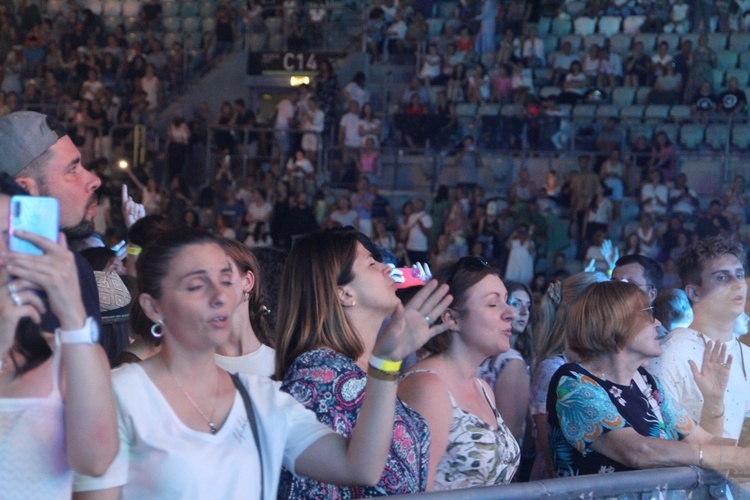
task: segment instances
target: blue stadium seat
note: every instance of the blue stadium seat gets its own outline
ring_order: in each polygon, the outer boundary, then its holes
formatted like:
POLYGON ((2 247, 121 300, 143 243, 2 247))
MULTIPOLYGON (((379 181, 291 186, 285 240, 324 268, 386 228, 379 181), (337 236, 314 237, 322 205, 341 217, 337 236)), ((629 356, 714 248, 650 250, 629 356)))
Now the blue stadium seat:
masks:
POLYGON ((645 106, 638 104, 632 104, 625 106, 620 109, 620 117, 623 119, 627 119, 632 121, 637 120, 642 120, 644 116, 645 106))
POLYGON ((737 67, 738 59, 738 53, 734 51, 728 50, 724 50, 716 52, 717 62, 717 69, 729 70, 737 67))
POLYGON ((648 103, 648 98, 653 88, 649 86, 642 86, 637 88, 635 100, 636 104, 640 104, 644 105, 648 103))
POLYGON ((748 85, 748 81, 750 76, 750 70, 746 69, 736 68, 732 68, 734 69, 727 70, 725 74, 725 82, 728 82, 730 78, 735 77, 737 78, 740 87, 744 87, 748 85))
POLYGON ((584 50, 588 50, 592 45, 596 45, 602 48, 607 38, 604 34, 591 34, 583 37, 583 46, 584 50))
POLYGON ((575 34, 569 34, 560 37, 560 48, 565 42, 569 42, 571 45, 572 52, 576 52, 581 50, 582 46, 582 36, 575 34))
POLYGON ((679 104, 681 105, 673 105, 670 110, 669 115, 674 121, 679 122, 690 119, 692 112, 691 107, 688 105, 679 104))
POLYGON ((559 37, 568 34, 572 33, 572 22, 568 19, 561 19, 556 17, 552 20, 551 29, 551 33, 559 37))
POLYGON ((574 27, 574 32, 582 36, 586 36, 594 33, 595 32, 597 20, 586 16, 579 16, 573 21, 574 27))
POLYGON ((541 16, 537 25, 537 32, 539 36, 543 36, 550 33, 551 26, 552 22, 552 18, 541 16))
POLYGON ((724 150, 729 143, 730 131, 728 123, 711 123, 706 129, 706 142, 713 148, 717 150, 724 150))
POLYGON ((596 117, 598 118, 619 117, 620 113, 620 108, 615 105, 611 105, 606 104, 602 105, 599 105, 596 111, 596 117))
POLYGON ((750 33, 746 32, 733 32, 729 37, 728 45, 730 50, 733 50, 741 53, 747 51, 750 47, 750 33))
POLYGON ((622 31, 629 34, 634 35, 639 33, 641 25, 645 22, 647 16, 639 15, 632 15, 624 18, 622 27, 622 31))
POLYGON ((750 146, 750 124, 746 123, 742 123, 740 124, 735 124, 732 129, 731 134, 731 144, 736 147, 740 149, 745 150, 750 146))
POLYGON ((428 38, 434 38, 440 35, 442 32, 444 24, 444 19, 440 18, 431 18, 426 19, 428 27, 428 38))
POLYGON ((622 22, 623 20, 621 16, 603 16, 599 18, 598 25, 598 32, 608 37, 611 37, 621 31, 622 22))
MULTIPOLYGON (((726 33, 715 32, 717 33, 710 33, 707 35, 708 41, 708 46, 716 52, 722 51, 727 49, 728 41, 728 37, 726 33)), ((729 48, 733 51, 734 49, 729 48)))
POLYGON ((648 121, 655 123, 660 123, 666 120, 669 116, 670 106, 668 105, 648 105, 645 109, 644 118, 648 121))
POLYGON ((643 43, 645 52, 649 53, 655 50, 655 47, 657 35, 654 33, 638 33, 633 37, 635 41, 639 41, 643 43))
POLYGON ((169 33, 175 33, 180 31, 181 23, 181 19, 178 17, 166 17, 162 19, 162 24, 165 30, 169 33))
POLYGON ((680 135, 679 144, 683 147, 689 149, 696 149, 703 143, 705 130, 703 124, 693 123, 682 124, 680 131, 680 135))
POLYGON ((621 54, 623 57, 630 50, 633 36, 625 33, 617 33, 610 37, 610 47, 612 51, 621 54))
POLYGON ((612 99, 614 104, 621 108, 625 106, 633 104, 635 98, 636 88, 630 87, 615 87, 612 93, 612 99))

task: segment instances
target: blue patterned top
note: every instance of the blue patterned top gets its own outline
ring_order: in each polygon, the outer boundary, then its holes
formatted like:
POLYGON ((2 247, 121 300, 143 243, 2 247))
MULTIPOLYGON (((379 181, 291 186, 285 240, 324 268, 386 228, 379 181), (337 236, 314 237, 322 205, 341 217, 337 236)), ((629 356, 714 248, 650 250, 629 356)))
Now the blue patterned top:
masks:
POLYGON ((682 407, 672 400, 659 381, 641 367, 635 377, 643 377, 643 391, 634 380, 628 387, 596 377, 578 363, 568 363, 559 368, 550 382, 547 403, 548 420, 550 425, 550 447, 557 476, 561 477, 632 470, 633 469, 596 452, 590 446, 599 436, 616 429, 630 427, 643 436, 673 440, 681 439, 691 433, 695 424, 682 407))
MULTIPOLYGON (((425 491, 427 478, 430 438, 429 428, 421 415, 397 399, 392 443, 383 474, 378 484, 373 487, 345 487, 322 483, 304 477, 294 477, 288 470, 283 469, 279 490, 279 498, 298 499, 304 498, 327 499, 346 499, 388 495, 407 494, 425 491)), ((331 349, 321 348, 299 355, 285 375, 281 389, 287 392, 309 409, 316 413, 318 420, 345 437, 350 437, 360 411, 366 383, 366 373, 351 359, 331 349)))

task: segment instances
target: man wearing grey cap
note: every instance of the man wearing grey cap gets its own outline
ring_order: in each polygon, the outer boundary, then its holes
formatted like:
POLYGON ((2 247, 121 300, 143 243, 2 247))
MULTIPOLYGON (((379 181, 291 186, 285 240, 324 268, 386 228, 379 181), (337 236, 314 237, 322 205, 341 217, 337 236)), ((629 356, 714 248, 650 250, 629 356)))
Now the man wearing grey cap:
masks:
MULTIPOLYGON (((101 183, 99 177, 82 167, 80 153, 64 129, 46 115, 28 111, 20 111, 0 117, 0 172, 13 177, 17 184, 34 196, 48 196, 56 198, 60 204, 60 227, 69 239, 89 236, 94 230, 93 220, 97 207, 97 198, 95 192, 101 183)), ((97 288, 91 268, 85 260, 75 253, 81 290, 88 315, 94 317, 97 323, 101 323, 97 288)), ((48 313, 43 316, 42 324, 45 331, 53 331, 58 326, 56 317, 48 313)))

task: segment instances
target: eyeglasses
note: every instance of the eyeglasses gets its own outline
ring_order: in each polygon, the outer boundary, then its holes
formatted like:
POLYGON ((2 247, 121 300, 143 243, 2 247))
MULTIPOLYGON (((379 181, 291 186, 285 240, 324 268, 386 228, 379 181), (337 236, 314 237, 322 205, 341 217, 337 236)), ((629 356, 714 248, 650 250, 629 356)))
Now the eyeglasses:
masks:
POLYGON ((651 323, 654 323, 656 319, 654 313, 654 307, 652 306, 648 306, 650 307, 643 308, 640 310, 646 313, 648 318, 649 318, 651 323))
POLYGON ((473 256, 461 257, 454 265, 445 282, 446 284, 450 284, 453 280, 458 270, 462 267, 464 267, 474 271, 480 271, 490 267, 488 263, 482 258, 473 256))

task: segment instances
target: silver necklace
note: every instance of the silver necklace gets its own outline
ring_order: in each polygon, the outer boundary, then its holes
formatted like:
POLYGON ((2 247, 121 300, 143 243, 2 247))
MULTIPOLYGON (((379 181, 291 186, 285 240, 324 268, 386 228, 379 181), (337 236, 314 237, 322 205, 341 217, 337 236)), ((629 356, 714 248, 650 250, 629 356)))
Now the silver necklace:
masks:
POLYGON ((162 356, 159 356, 161 360, 171 377, 187 399, 207 423, 212 435, 215 435, 218 431, 218 429, 214 423, 213 420, 215 413, 219 390, 219 381, 220 377, 217 377, 216 396, 213 407, 212 406, 211 418, 208 418, 185 390, 178 380, 171 371, 171 370, 162 356))

